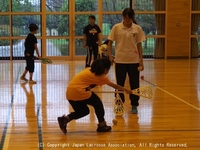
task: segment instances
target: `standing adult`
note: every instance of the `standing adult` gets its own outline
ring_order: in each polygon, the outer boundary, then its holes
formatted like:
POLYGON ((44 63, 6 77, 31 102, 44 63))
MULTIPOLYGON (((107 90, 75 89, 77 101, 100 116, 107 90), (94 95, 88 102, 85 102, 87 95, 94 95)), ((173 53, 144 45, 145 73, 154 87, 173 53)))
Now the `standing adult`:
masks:
MULTIPOLYGON (((143 31, 141 27, 133 22, 133 21, 135 17, 135 13, 133 9, 131 8, 127 8, 122 11, 123 21, 114 25, 108 37, 109 41, 108 45, 108 49, 109 59, 113 62, 113 58, 111 53, 112 51, 112 44, 114 40, 115 42, 115 71, 117 83, 118 85, 124 86, 127 73, 129 77, 129 82, 131 90, 138 88, 139 88, 139 72, 138 67, 140 67, 142 71, 144 69, 142 53, 142 42, 145 41, 145 36, 143 31)), ((137 107, 139 106, 139 96, 134 95, 130 94, 129 98, 130 98, 132 109, 132 113, 138 113, 137 107)), ((120 96, 123 102, 125 102, 124 94, 120 94, 120 96)))

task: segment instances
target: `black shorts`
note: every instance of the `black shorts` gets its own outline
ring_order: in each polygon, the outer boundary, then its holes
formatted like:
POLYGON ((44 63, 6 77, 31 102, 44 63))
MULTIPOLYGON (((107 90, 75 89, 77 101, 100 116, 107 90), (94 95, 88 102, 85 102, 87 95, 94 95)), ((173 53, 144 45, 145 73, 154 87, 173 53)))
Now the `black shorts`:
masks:
POLYGON ((35 72, 34 71, 34 56, 26 56, 25 55, 26 65, 25 69, 31 73, 35 72))

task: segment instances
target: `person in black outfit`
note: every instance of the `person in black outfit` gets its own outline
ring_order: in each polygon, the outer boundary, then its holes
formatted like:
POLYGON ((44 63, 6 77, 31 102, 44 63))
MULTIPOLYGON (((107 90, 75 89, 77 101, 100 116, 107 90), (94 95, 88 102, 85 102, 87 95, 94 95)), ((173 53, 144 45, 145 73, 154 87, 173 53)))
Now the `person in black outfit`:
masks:
POLYGON ((87 46, 87 52, 86 63, 85 67, 90 67, 92 57, 92 53, 93 53, 94 59, 95 60, 97 59, 98 53, 98 47, 101 43, 100 35, 101 31, 98 25, 95 24, 95 17, 96 16, 92 15, 90 16, 89 17, 89 24, 86 26, 85 27, 83 31, 84 36, 83 47, 86 48, 87 46))
POLYGON ((36 81, 32 80, 32 78, 34 70, 34 53, 35 49, 38 57, 39 58, 40 58, 39 51, 37 45, 37 39, 34 34, 36 34, 38 30, 38 26, 35 24, 33 23, 29 25, 29 28, 30 32, 27 36, 25 40, 24 47, 25 45, 25 49, 24 53, 26 62, 26 66, 22 76, 20 78, 21 80, 28 81, 25 76, 26 76, 26 75, 28 71, 30 75, 29 79, 29 83, 34 84, 36 84, 36 81))

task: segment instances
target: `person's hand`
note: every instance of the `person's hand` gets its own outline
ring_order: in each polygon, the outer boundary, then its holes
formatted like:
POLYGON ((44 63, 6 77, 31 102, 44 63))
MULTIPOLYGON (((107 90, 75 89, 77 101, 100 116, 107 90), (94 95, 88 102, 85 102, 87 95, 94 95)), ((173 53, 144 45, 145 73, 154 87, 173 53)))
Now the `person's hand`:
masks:
POLYGON ((143 60, 140 60, 139 63, 140 71, 143 71, 144 69, 144 67, 143 60))
POLYGON ((138 69, 138 71, 143 71, 144 69, 144 67, 143 66, 139 66, 138 69))
POLYGON ((109 61, 110 59, 112 66, 114 62, 115 64, 114 58, 111 56, 109 56, 109 61))
POLYGON ((101 43, 98 41, 95 43, 99 45, 97 46, 101 46, 101 43))
POLYGON ((40 59, 43 57, 39 56, 36 58, 40 59))
POLYGON ((86 44, 83 44, 83 48, 86 48, 86 44))
POLYGON ((132 94, 132 91, 128 89, 125 89, 125 92, 128 94, 132 94))
POLYGON ((25 53, 25 56, 30 56, 30 54, 29 53, 25 53))
POLYGON ((140 71, 143 71, 144 70, 144 66, 142 65, 138 66, 140 67, 140 71))

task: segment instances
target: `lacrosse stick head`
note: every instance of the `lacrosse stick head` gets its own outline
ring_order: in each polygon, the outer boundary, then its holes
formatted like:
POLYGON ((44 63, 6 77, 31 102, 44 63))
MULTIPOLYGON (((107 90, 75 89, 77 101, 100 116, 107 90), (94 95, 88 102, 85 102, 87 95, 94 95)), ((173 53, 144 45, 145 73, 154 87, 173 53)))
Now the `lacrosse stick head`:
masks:
POLYGON ((53 62, 48 58, 42 58, 41 57, 42 63, 47 64, 51 64, 53 62))
POLYGON ((114 111, 115 115, 122 115, 126 112, 125 111, 124 105, 119 94, 117 93, 115 98, 114 111))
POLYGON ((153 94, 152 95, 152 91, 151 87, 147 86, 145 86, 132 90, 132 92, 135 96, 136 95, 146 98, 151 99, 153 94))

